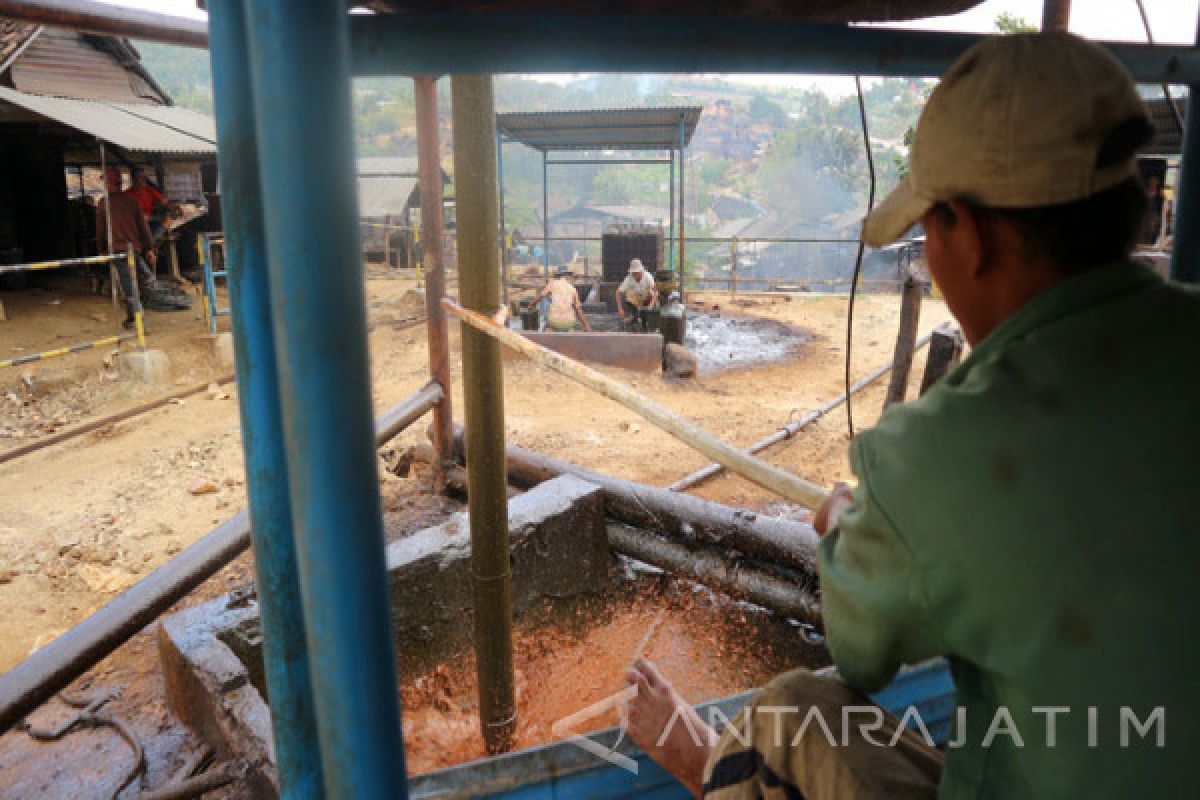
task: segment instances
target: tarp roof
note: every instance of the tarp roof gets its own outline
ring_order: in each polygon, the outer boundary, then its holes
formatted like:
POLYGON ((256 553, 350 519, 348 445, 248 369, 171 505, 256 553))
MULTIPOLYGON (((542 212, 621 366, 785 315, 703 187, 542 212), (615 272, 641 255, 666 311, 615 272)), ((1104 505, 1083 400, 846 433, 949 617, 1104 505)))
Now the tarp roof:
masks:
POLYGON ((661 107, 535 112, 514 112, 498 114, 496 118, 497 129, 509 139, 544 152, 562 150, 668 150, 679 147, 681 118, 683 122, 683 137, 685 146, 690 142, 703 108, 699 106, 661 107))
POLYGON ((0 86, 0 101, 9 103, 131 152, 208 156, 216 154, 216 137, 212 122, 202 115, 173 106, 127 105, 28 94, 0 86))

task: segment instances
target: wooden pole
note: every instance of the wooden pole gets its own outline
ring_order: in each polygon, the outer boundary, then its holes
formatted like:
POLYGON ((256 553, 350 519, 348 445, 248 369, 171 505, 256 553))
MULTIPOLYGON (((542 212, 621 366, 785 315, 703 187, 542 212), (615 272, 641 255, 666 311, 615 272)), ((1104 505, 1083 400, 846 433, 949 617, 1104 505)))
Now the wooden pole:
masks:
POLYGON ((917 330, 919 322, 923 283, 910 271, 902 287, 900 319, 893 360, 893 369, 884 402, 884 409, 905 399, 915 346, 917 330))
POLYGON ((1071 8, 1071 0, 1044 0, 1043 7, 1042 31, 1068 31, 1069 23, 1071 8))
POLYGON ((812 510, 819 509, 828 495, 825 490, 794 475, 744 453, 654 401, 630 389, 597 371, 534 343, 517 333, 497 325, 488 317, 461 307, 447 299, 442 302, 449 312, 471 327, 496 339, 539 364, 568 377, 620 403, 652 423, 731 470, 764 488, 812 510))
MULTIPOLYGON (((467 328, 462 331, 462 348, 467 447, 471 455, 468 465, 468 495, 474 598, 475 643, 482 734, 489 753, 510 750, 516 723, 512 637, 512 600, 504 443, 503 375, 499 343, 479 330, 467 328)), ((500 298, 498 253, 495 238, 498 225, 495 117, 491 75, 462 75, 452 77, 454 154, 461 299, 473 314, 496 312, 500 298)), ((459 308, 445 299, 442 306, 459 308)))
POLYGON ((427 316, 427 337, 431 379, 441 386, 443 397, 434 410, 433 442, 436 456, 432 471, 435 492, 444 492, 447 466, 453 463, 453 412, 451 394, 447 319, 441 303, 445 293, 445 277, 443 243, 443 186, 440 159, 436 81, 435 76, 417 76, 414 80, 414 94, 417 129, 418 175, 421 210, 422 259, 425 270, 425 300, 427 316))
POLYGON ((930 347, 920 389, 922 395, 960 362, 964 344, 961 332, 948 323, 944 323, 932 332, 930 347))

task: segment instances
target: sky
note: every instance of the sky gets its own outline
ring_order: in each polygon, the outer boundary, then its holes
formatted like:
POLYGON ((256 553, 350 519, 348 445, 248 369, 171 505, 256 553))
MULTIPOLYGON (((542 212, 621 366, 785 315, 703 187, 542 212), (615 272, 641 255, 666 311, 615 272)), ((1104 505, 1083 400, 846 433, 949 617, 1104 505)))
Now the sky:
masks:
MULTIPOLYGON (((1112 41, 1144 42, 1145 35, 1135 0, 1072 0, 1071 30, 1089 39, 1112 41)), ((994 21, 999 14, 1007 12, 1037 24, 1041 18, 1042 0, 987 0, 979 5, 956 15, 929 18, 907 23, 889 23, 889 27, 900 27, 947 31, 987 33, 994 31, 994 21)), ((1199 0, 1143 0, 1156 42, 1167 44, 1190 44, 1195 40, 1199 0)), ((720 76, 741 84, 806 88, 815 87, 836 95, 853 92, 852 79, 836 76, 796 75, 741 75, 720 76)), ((204 19, 206 15, 196 7, 195 0, 101 0, 110 4, 156 11, 160 13, 204 19)), ((576 75, 531 75, 526 77, 560 83, 567 82, 576 75)))

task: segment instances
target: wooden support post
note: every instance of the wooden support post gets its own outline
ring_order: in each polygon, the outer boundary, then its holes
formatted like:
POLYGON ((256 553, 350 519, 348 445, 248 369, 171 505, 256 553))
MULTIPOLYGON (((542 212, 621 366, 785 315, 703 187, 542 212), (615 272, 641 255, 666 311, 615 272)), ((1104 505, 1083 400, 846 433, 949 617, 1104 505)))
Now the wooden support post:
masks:
POLYGON ((1071 8, 1071 0, 1043 0, 1043 8, 1042 31, 1068 31, 1069 23, 1071 8))
MULTIPOLYGON (((475 638, 481 729, 489 753, 503 752, 511 748, 516 719, 512 641, 512 604, 504 444, 503 372, 499 342, 479 331, 465 326, 461 332, 468 463, 470 537, 472 546, 475 638)), ((452 77, 454 155, 461 300, 466 307, 490 316, 497 310, 500 298, 498 252, 495 239, 498 226, 495 117, 491 75, 466 75, 452 77)))
POLYGON ((447 466, 453 462, 453 428, 447 319, 441 301, 445 293, 445 277, 443 247, 443 185, 440 161, 436 80, 434 76, 417 76, 414 80, 414 89, 418 144, 418 172, 421 213, 422 260, 424 271, 430 377, 442 387, 443 398, 434 410, 433 442, 436 456, 432 471, 435 492, 444 492, 447 466))
POLYGON ((911 270, 905 279, 902 290, 899 328, 894 353, 892 374, 884 401, 884 409, 895 403, 904 401, 911 369, 919 321, 923 283, 911 270))
POLYGON ((960 330, 945 322, 931 333, 930 345, 920 389, 921 396, 947 373, 959 364, 964 346, 964 341, 960 330))

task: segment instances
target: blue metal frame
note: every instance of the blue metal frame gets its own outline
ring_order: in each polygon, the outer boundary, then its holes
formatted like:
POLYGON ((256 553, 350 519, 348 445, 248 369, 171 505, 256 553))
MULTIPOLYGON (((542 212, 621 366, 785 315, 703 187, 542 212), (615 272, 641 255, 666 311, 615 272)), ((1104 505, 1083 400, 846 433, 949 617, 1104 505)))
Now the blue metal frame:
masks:
MULTIPOLYGON (((786 73, 853 74, 902 77, 941 75, 965 49, 983 39, 984 35, 716 17, 666 17, 632 13, 581 14, 425 13, 354 15, 350 21, 355 75, 459 74, 485 72, 541 72, 786 73)), ((1110 43, 1106 45, 1140 83, 1200 83, 1200 51, 1193 47, 1110 43)))
POLYGON ((217 334, 217 317, 231 314, 231 308, 219 308, 217 304, 215 278, 224 278, 228 280, 229 272, 228 250, 226 247, 225 260, 226 269, 222 270, 213 270, 212 265, 212 250, 215 243, 225 244, 223 234, 200 233, 199 254, 201 263, 206 317, 211 334, 217 334))
MULTIPOLYGON (((280 783, 285 800, 317 800, 323 796, 322 775, 310 674, 310 664, 298 582, 274 338, 254 118, 254 98, 246 77, 249 70, 242 0, 209 0, 211 65, 213 74, 214 107, 220 145, 218 159, 224 187, 223 225, 227 239, 226 262, 232 317, 232 328, 257 584, 264 634, 264 661, 280 783)), ((211 271, 205 267, 206 286, 211 280, 211 271)))
MULTIPOLYGON (((241 0, 210 0, 216 104, 230 250, 230 284, 249 487, 267 645, 267 665, 281 777, 286 797, 405 797, 407 789, 387 606, 380 507, 372 437, 363 288, 358 252, 349 84, 352 57, 357 74, 409 74, 520 71, 811 72, 909 76, 938 74, 981 36, 739 20, 616 15, 583 16, 421 13, 348 17, 340 0, 260 0, 241 12, 241 0)), ((1195 281, 1200 263, 1200 157, 1200 102, 1189 106, 1174 266, 1176 276, 1195 281)), ((1196 48, 1114 45, 1110 48, 1142 83, 1187 83, 1200 92, 1200 52, 1196 48)), ((544 211, 548 211, 548 175, 543 165, 544 211)), ((686 153, 681 141, 679 181, 683 184, 686 153)))
POLYGON ((252 87, 254 95, 273 327, 285 434, 286 464, 326 797, 402 798, 407 796, 394 654, 392 644, 366 341, 365 294, 357 220, 347 21, 344 4, 335 0, 258 0, 246 7, 252 87))

